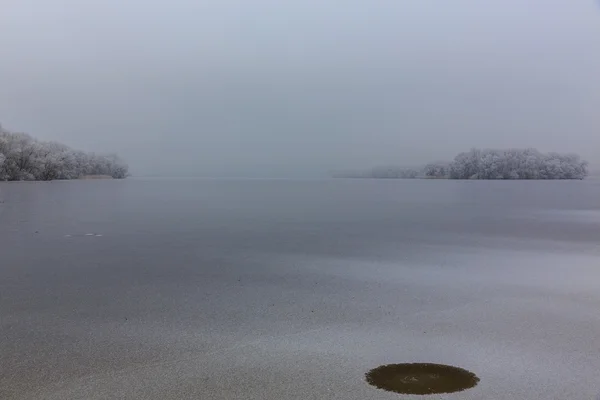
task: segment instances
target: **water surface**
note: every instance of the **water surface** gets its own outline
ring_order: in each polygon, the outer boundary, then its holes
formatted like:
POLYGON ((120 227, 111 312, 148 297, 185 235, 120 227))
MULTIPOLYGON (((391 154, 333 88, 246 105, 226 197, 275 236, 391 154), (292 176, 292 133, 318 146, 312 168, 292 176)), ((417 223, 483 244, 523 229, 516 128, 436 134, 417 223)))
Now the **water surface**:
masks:
POLYGON ((123 181, 85 181, 0 184, 0 398, 9 400, 98 399, 390 399, 390 394, 368 386, 363 373, 374 365, 421 362, 457 365, 476 373, 482 382, 471 390, 443 398, 477 399, 552 398, 591 399, 600 392, 597 373, 600 369, 600 181, 524 182, 451 181, 130 179, 123 181))

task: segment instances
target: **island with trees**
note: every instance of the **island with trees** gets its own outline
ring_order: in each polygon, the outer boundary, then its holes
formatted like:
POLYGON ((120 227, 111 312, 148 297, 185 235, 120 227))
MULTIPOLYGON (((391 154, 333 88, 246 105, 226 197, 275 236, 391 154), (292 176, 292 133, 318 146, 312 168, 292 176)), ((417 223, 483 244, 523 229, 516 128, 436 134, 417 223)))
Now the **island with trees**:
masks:
POLYGON ((121 179, 128 177, 128 166, 116 154, 102 155, 75 150, 61 143, 40 141, 25 133, 16 133, 5 130, 0 125, 0 181, 39 181, 62 180, 102 177, 121 179))
POLYGON ((361 173, 349 173, 336 175, 337 177, 354 178, 377 178, 408 179, 419 178, 442 179, 517 180, 549 180, 584 179, 588 174, 588 163, 575 154, 543 153, 533 149, 523 149, 487 150, 475 149, 458 154, 452 162, 436 162, 428 164, 420 170, 394 167, 380 167, 361 173))

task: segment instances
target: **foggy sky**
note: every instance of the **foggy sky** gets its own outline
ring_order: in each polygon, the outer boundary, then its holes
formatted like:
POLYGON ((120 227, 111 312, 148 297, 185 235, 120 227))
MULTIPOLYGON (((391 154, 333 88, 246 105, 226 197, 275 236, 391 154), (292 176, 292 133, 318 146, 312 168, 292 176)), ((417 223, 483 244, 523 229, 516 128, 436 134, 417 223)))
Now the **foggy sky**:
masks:
POLYGON ((0 0, 0 121, 5 128, 27 132, 44 140, 57 140, 84 150, 120 152, 138 175, 313 175, 385 164, 410 165, 451 158, 458 152, 474 147, 535 147, 542 151, 577 152, 597 166, 600 160, 600 7, 592 0, 222 0, 0 0))

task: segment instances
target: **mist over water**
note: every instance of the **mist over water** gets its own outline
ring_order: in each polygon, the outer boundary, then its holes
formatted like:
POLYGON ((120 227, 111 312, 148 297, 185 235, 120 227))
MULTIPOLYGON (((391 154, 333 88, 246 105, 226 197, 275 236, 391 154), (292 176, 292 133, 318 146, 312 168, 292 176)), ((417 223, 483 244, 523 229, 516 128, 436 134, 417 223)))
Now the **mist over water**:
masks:
POLYGON ((0 395, 0 400, 307 400, 384 400, 403 393, 461 392, 447 398, 503 400, 594 399, 600 392, 600 319, 600 157, 600 67, 598 2, 565 0, 341 1, 303 0, 0 0, 0 395), (323 179, 329 176, 432 179, 390 180, 323 179), (467 380, 455 388, 454 371, 467 380), (437 373, 440 365, 461 368, 437 373))
POLYGON ((0 123, 9 130, 24 131, 44 141, 53 140, 84 151, 118 153, 138 176, 323 177, 334 171, 359 171, 382 165, 417 166, 430 162, 448 160, 472 147, 501 149, 534 147, 543 152, 576 153, 599 169, 600 54, 597 50, 600 24, 597 1, 534 0, 494 0, 479 4, 470 0, 405 2, 348 0, 326 4, 316 0, 256 0, 251 3, 240 0, 127 0, 90 0, 6 0, 0 15, 0 33, 4 61, 0 66, 0 123))

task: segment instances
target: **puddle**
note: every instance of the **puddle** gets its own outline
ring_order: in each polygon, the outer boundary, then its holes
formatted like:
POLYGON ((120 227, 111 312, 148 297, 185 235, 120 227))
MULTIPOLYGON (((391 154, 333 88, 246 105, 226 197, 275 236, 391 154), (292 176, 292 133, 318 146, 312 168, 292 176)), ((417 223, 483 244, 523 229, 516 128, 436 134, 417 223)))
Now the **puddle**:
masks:
POLYGON ((380 366, 369 371, 366 375, 366 381, 377 388, 396 393, 405 394, 426 395, 430 394, 459 392, 476 386, 480 379, 475 374, 464 369, 447 365, 424 363, 408 363, 406 364, 392 364, 380 366))

